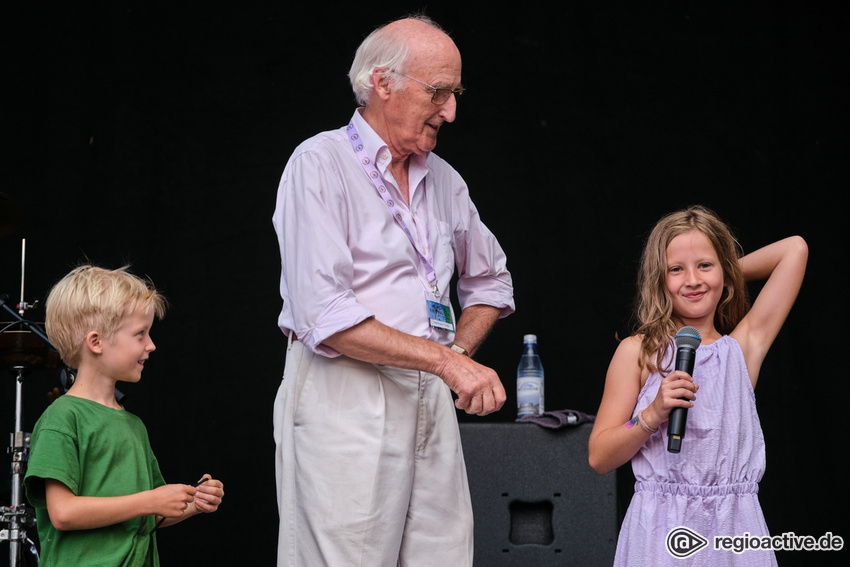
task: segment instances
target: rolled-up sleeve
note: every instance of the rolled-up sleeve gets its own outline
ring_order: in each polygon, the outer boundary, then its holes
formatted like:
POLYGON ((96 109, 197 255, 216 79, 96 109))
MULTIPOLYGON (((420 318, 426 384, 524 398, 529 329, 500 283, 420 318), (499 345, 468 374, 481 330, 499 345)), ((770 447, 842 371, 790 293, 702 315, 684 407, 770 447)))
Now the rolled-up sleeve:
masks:
POLYGON ((337 352, 320 344, 327 338, 372 316, 371 312, 358 302, 352 290, 353 262, 345 237, 348 214, 345 209, 346 201, 344 181, 333 159, 323 154, 320 146, 312 148, 296 150, 286 167, 279 186, 273 222, 277 235, 281 258, 280 291, 284 304, 277 324, 286 335, 294 331, 302 342, 312 350, 330 357, 339 356, 337 352))
POLYGON ((452 170, 444 168, 440 169, 455 178, 449 183, 452 187, 451 212, 450 217, 453 229, 452 245, 458 278, 457 288, 458 302, 462 309, 474 305, 488 305, 501 309, 500 317, 508 316, 515 311, 512 277, 507 267, 506 255, 496 237, 483 222, 476 207, 470 197, 468 188, 459 175, 452 170))
POLYGON ((472 305, 488 305, 501 309, 500 317, 506 317, 515 311, 512 278, 507 268, 506 255, 495 237, 479 219, 476 211, 470 219, 468 230, 461 236, 457 237, 456 261, 458 272, 457 290, 459 303, 462 309, 472 305))

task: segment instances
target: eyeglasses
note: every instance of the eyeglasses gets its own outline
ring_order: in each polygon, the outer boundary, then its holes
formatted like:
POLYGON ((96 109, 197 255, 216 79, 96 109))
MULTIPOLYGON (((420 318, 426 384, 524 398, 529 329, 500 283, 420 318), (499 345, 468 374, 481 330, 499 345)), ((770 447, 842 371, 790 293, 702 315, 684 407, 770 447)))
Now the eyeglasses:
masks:
POLYGON ((421 84, 432 91, 431 103, 437 105, 441 105, 448 101, 452 94, 459 96, 463 94, 466 89, 463 87, 452 89, 445 87, 436 87, 414 78, 394 70, 389 70, 392 72, 421 84))

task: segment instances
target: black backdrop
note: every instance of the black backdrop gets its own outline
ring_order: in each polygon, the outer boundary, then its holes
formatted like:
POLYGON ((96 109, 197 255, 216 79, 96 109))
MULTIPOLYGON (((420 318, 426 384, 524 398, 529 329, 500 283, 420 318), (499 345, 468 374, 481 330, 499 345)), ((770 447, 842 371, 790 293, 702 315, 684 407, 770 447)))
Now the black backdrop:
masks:
MULTIPOLYGON (((845 301, 846 210, 838 198, 847 188, 846 4, 803 2, 527 2, 492 10, 460 2, 382 3, 156 3, 121 0, 48 6, 40 2, 2 3, 3 72, 1 190, 23 210, 19 227, 6 225, 0 238, 0 292, 19 298, 24 264, 25 300, 43 300, 51 285, 84 257, 111 268, 130 262, 135 272, 150 276, 171 302, 169 313, 152 331, 158 347, 139 384, 123 386, 127 407, 144 418, 167 480, 188 483, 207 470, 226 482, 227 497, 219 512, 167 530, 159 537, 164 564, 273 564, 277 523, 273 477, 272 404, 284 363, 284 339, 276 328, 278 256, 271 220, 278 178, 293 147, 310 134, 344 125, 355 105, 345 76, 356 46, 373 26, 421 7, 450 31, 464 55, 464 94, 457 122, 444 128, 436 151, 464 174, 483 218, 503 243, 515 281, 517 313, 499 323, 477 358, 499 371, 510 395, 504 410, 484 419, 459 415, 460 420, 509 421, 514 418, 514 375, 523 333, 537 333, 547 376, 547 407, 596 412, 616 334, 626 331, 640 241, 659 215, 693 202, 715 208, 736 230, 746 251, 797 232, 811 245, 807 278, 794 310, 765 362, 756 397, 767 441, 768 468, 759 493, 771 533, 819 536, 829 531, 847 538, 846 419, 840 418, 848 392, 846 372, 838 370, 845 301)), ((57 370, 39 368, 24 380, 24 429, 30 431, 58 379, 57 370)), ((782 565, 827 564, 848 558, 843 553, 780 553, 782 565)), ((0 384, 1 427, 13 431, 14 381, 9 374, 0 384)), ((8 502, 8 480, 3 480, 0 501, 8 502)))

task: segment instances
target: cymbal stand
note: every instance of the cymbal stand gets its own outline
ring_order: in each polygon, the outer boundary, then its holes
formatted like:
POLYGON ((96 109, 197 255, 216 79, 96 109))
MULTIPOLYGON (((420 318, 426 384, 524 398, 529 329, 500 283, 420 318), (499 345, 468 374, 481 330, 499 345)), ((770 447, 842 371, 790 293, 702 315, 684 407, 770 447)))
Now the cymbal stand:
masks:
MULTIPOLYGON (((11 505, 0 507, 0 526, 9 526, 0 530, 0 541, 8 540, 10 544, 9 557, 9 567, 21 566, 23 544, 28 544, 37 564, 38 560, 38 551, 33 541, 27 537, 26 528, 36 526, 35 512, 23 503, 22 484, 29 455, 31 434, 22 431, 23 423, 23 378, 31 370, 28 364, 21 363, 11 365, 10 370, 16 377, 15 431, 10 435, 10 445, 6 452, 11 453, 11 505)), ((0 308, 12 315, 14 320, 50 344, 43 332, 35 325, 23 318, 26 309, 34 307, 27 304, 24 300, 25 256, 26 244, 25 238, 22 242, 21 287, 21 300, 17 312, 9 307, 7 303, 8 296, 0 295, 0 308)), ((0 332, 8 331, 9 327, 5 327, 0 332)))
POLYGON ((29 368, 25 365, 15 365, 11 369, 16 376, 16 397, 15 432, 10 435, 11 442, 8 452, 12 454, 11 467, 12 482, 11 487, 11 505, 7 507, 0 507, 0 521, 9 528, 0 529, 0 540, 8 540, 10 545, 9 554, 9 567, 18 566, 23 558, 22 553, 25 544, 29 546, 29 550, 35 557, 37 562, 38 554, 34 542, 27 537, 26 528, 35 526, 35 519, 34 512, 23 503, 22 492, 22 483, 29 454, 31 433, 22 432, 22 400, 23 376, 29 372, 29 368))

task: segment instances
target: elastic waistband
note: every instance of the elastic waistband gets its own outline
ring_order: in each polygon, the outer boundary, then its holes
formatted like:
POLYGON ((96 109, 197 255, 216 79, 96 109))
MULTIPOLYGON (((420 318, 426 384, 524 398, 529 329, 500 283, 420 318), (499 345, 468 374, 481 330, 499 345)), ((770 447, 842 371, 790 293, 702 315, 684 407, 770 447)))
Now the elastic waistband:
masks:
POLYGON ((740 495, 745 494, 758 494, 758 483, 752 482, 735 483, 722 485, 697 485, 669 482, 647 481, 637 481, 635 484, 635 492, 643 491, 674 495, 707 497, 712 496, 740 495))

